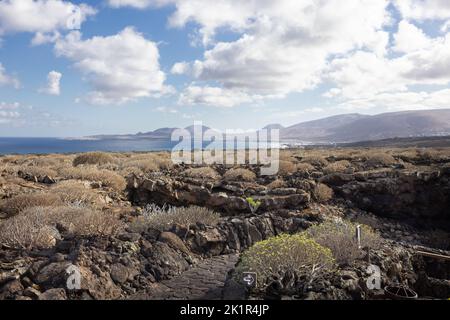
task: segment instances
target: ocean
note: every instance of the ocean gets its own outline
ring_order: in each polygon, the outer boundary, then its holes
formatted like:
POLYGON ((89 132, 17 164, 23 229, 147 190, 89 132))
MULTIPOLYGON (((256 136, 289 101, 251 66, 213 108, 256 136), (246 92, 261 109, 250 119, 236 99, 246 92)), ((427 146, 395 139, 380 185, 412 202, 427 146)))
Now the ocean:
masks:
POLYGON ((95 151, 124 152, 137 151, 154 151, 171 150, 176 143, 164 140, 145 140, 141 139, 129 140, 84 140, 52 138, 6 138, 0 137, 0 154, 38 154, 61 153, 73 153, 95 151))
MULTIPOLYGON (((164 151, 171 150, 179 143, 166 140, 134 139, 125 140, 117 139, 106 140, 71 139, 51 138, 8 138, 0 137, 0 155, 11 154, 40 154, 63 153, 76 153, 94 151, 117 152, 164 151)), ((250 143, 239 142, 235 145, 232 143, 225 143, 227 149, 244 149, 250 147, 255 149, 258 145, 254 142, 250 143)), ((203 148, 216 146, 215 142, 211 143, 203 142, 203 148)), ((265 144, 260 144, 259 147, 261 147, 265 144)), ((274 143, 273 146, 279 146, 274 143)))

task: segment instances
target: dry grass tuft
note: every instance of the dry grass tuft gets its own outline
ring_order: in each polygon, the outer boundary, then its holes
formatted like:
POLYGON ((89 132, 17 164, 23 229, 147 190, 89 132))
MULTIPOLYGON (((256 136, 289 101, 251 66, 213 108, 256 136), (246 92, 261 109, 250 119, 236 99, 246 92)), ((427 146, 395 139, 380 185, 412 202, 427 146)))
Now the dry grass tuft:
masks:
POLYGON ((297 172, 297 165, 291 161, 285 160, 280 160, 279 162, 278 160, 279 167, 278 174, 281 175, 289 175, 293 174, 297 172))
POLYGON ((366 162, 365 162, 368 166, 375 167, 384 167, 393 165, 397 163, 397 162, 393 156, 389 154, 385 153, 369 153, 364 155, 366 162))
MULTIPOLYGON (((333 255, 337 262, 341 264, 348 264, 361 257, 364 253, 358 246, 357 242, 355 239, 356 227, 357 225, 348 221, 328 221, 318 225, 312 226, 305 231, 306 234, 312 238, 318 243, 325 247, 329 248, 333 253, 333 255)), ((368 226, 364 225, 361 225, 361 245, 363 248, 368 247, 372 249, 378 249, 382 241, 381 237, 368 226)))
POLYGON ((241 181, 252 182, 256 180, 256 174, 253 172, 247 169, 241 168, 234 168, 230 169, 225 173, 223 177, 225 181, 241 181))
POLYGON ((322 183, 318 183, 315 188, 313 192, 313 195, 317 202, 326 202, 332 199, 334 194, 333 190, 329 187, 326 185, 322 183))
POLYGON ((272 189, 283 188, 287 186, 286 182, 280 179, 276 179, 267 185, 267 188, 272 189))
POLYGON ((46 176, 50 177, 54 177, 53 178, 57 176, 57 172, 56 171, 52 169, 47 167, 29 166, 19 166, 18 171, 19 175, 34 176, 32 177, 42 178, 46 176))
POLYGON ((197 179, 218 179, 221 177, 219 173, 217 171, 210 167, 202 167, 198 168, 191 168, 184 170, 180 175, 184 176, 197 179))
POLYGON ((188 228, 192 225, 199 223, 204 224, 209 226, 213 226, 217 224, 220 218, 219 214, 207 208, 197 206, 183 207, 177 207, 167 206, 159 207, 153 204, 147 206, 143 213, 143 216, 139 218, 133 223, 132 228, 139 231, 140 229, 142 231, 149 228, 152 228, 164 231, 169 229, 175 225, 181 225, 188 228))
POLYGON ((103 236, 116 234, 122 228, 122 224, 118 218, 108 213, 97 211, 81 206, 60 206, 56 207, 34 207, 26 209, 20 214, 4 221, 0 226, 0 242, 12 247, 25 249, 36 248, 47 248, 52 247, 60 236, 58 229, 63 229, 75 235, 86 236, 98 235, 103 236))
POLYGON ((118 174, 108 170, 102 169, 97 169, 96 167, 88 166, 79 167, 65 168, 61 169, 60 175, 66 179, 72 179, 99 182, 104 186, 109 187, 117 191, 123 191, 126 187, 126 182, 124 178, 118 174))
POLYGON ((349 161, 345 160, 340 160, 342 161, 337 161, 326 166, 323 170, 323 172, 326 174, 339 173, 345 172, 351 165, 351 163, 349 161))
POLYGON ((99 196, 95 191, 90 188, 86 187, 84 183, 74 180, 67 180, 57 183, 51 190, 51 192, 59 196, 65 204, 82 204, 86 206, 95 206, 99 200, 99 196))
POLYGON ((310 155, 303 158, 302 158, 301 162, 304 163, 308 163, 316 167, 324 167, 328 165, 329 163, 323 156, 315 155, 310 155))
POLYGON ((86 165, 104 165, 109 163, 113 163, 116 161, 115 160, 113 156, 107 153, 101 152, 91 152, 87 153, 84 153, 77 156, 73 161, 73 166, 86 165))
POLYGON ((316 170, 314 166, 308 163, 300 163, 296 165, 297 172, 304 174, 310 174, 310 173, 315 171, 316 170))
POLYGON ((62 204, 62 200, 58 195, 50 193, 34 193, 30 194, 23 194, 4 200, 0 205, 0 210, 10 216, 17 215, 22 211, 28 208, 35 207, 48 207, 60 205, 62 204))

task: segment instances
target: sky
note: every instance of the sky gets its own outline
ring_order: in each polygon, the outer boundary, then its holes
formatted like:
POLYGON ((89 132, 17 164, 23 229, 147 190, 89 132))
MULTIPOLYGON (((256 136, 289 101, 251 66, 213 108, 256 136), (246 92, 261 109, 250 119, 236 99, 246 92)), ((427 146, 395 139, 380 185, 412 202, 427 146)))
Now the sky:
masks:
POLYGON ((0 136, 43 137, 74 137, 98 134, 118 134, 144 132, 163 127, 186 127, 198 120, 209 126, 220 129, 251 130, 273 123, 287 125, 344 113, 374 114, 406 110, 450 108, 450 1, 446 0, 207 0, 110 0, 88 1, 36 0, 0 0, 0 136))

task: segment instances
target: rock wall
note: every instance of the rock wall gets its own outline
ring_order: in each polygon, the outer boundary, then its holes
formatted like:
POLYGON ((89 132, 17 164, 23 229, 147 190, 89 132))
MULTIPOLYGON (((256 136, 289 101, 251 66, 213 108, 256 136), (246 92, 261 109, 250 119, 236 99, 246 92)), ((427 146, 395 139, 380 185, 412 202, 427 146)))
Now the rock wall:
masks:
POLYGON ((322 177, 320 181, 334 188, 336 195, 350 201, 363 210, 369 211, 379 216, 412 221, 419 223, 426 221, 435 226, 450 228, 450 170, 435 170, 421 171, 392 170, 382 170, 370 172, 361 172, 353 174, 333 174, 322 177))
POLYGON ((269 190, 265 187, 260 185, 246 183, 208 182, 190 179, 175 178, 162 176, 151 178, 139 178, 133 177, 129 184, 129 192, 131 200, 136 204, 144 206, 149 203, 179 205, 195 205, 207 207, 226 214, 233 215, 237 213, 242 213, 249 212, 249 208, 245 198, 252 197, 256 200, 261 201, 260 210, 263 212, 285 208, 299 209, 306 206, 309 202, 311 198, 309 193, 299 188, 281 188, 273 190, 269 190))

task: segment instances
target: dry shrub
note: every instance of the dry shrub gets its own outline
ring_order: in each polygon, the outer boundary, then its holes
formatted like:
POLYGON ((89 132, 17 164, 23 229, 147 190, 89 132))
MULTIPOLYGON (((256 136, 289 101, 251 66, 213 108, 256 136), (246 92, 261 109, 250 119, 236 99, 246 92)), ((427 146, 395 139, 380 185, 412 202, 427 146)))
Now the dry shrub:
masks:
POLYGON ((302 158, 301 162, 304 163, 308 163, 316 167, 324 167, 328 165, 329 164, 327 160, 322 156, 315 155, 312 155, 302 158))
POLYGON ((323 170, 323 172, 327 174, 336 173, 341 173, 343 172, 351 166, 351 164, 349 161, 345 160, 340 160, 342 161, 337 161, 326 166, 323 170))
POLYGON ((122 166, 121 167, 121 171, 124 172, 140 173, 153 172, 159 171, 159 168, 157 164, 153 161, 149 159, 144 160, 139 159, 135 160, 131 159, 128 161, 123 162, 122 166))
POLYGON ((226 172, 225 173, 223 177, 225 181, 245 181, 250 182, 255 181, 256 177, 255 173, 247 169, 241 168, 233 168, 231 169, 230 169, 226 172))
POLYGON ((115 235, 123 226, 117 215, 110 213, 112 212, 101 211, 86 207, 82 205, 75 205, 73 206, 64 206, 52 208, 49 213, 53 220, 51 222, 58 225, 72 234, 83 236, 97 235, 104 236, 115 235))
POLYGON ((331 200, 333 197, 334 193, 332 189, 326 185, 322 183, 318 183, 314 189, 313 194, 316 201, 321 202, 325 202, 331 200))
POLYGON ((287 186, 286 182, 281 179, 276 179, 267 185, 267 188, 272 189, 283 188, 287 186))
POLYGON ((440 149, 420 149, 422 150, 418 150, 417 155, 419 159, 421 159, 434 162, 438 162, 445 161, 449 160, 450 156, 450 152, 449 151, 450 149, 438 150, 440 149))
POLYGON ((10 176, 17 175, 18 171, 20 170, 21 166, 8 163, 4 163, 0 165, 0 173, 3 173, 10 176))
MULTIPOLYGON (((321 224, 310 227, 304 232, 321 245, 328 248, 332 251, 334 257, 339 264, 348 264, 361 257, 364 253, 359 247, 355 237, 357 225, 348 221, 328 221, 321 224)), ((368 226, 364 225, 361 225, 361 244, 362 248, 368 248, 375 249, 379 248, 382 242, 381 237, 368 226)))
POLYGON ((18 168, 18 172, 22 172, 22 174, 23 174, 35 177, 42 178, 46 176, 50 177, 54 177, 58 176, 56 171, 52 169, 47 167, 27 166, 21 166, 18 168))
POLYGON ((308 163, 300 163, 296 165, 297 171, 298 172, 304 174, 308 174, 316 170, 314 166, 308 163))
POLYGON ((0 210, 8 215, 16 215, 22 211, 28 208, 35 207, 48 207, 60 205, 62 204, 61 198, 57 195, 52 193, 34 193, 30 194, 23 194, 4 200, 0 205, 0 210))
POLYGON ((201 167, 199 168, 190 168, 185 170, 180 174, 183 176, 199 179, 219 179, 221 175, 216 172, 213 168, 209 167, 201 167))
POLYGON ((52 155, 39 156, 35 158, 31 158, 29 162, 29 166, 30 165, 38 167, 49 167, 54 168, 66 165, 72 165, 73 157, 71 157, 73 156, 52 154, 52 155))
POLYGON ((59 174, 66 179, 73 179, 89 181, 101 182, 103 186, 109 187, 117 191, 123 191, 126 187, 126 182, 124 178, 118 174, 111 171, 90 166, 85 166, 81 167, 64 168, 60 170, 59 174))
POLYGON ((396 164, 397 162, 393 156, 389 154, 379 152, 381 153, 370 153, 365 155, 367 165, 373 167, 377 167, 390 166, 396 164))
POLYGON ((291 161, 283 160, 279 160, 281 161, 278 161, 279 168, 278 173, 281 175, 289 175, 293 174, 297 172, 297 165, 291 161))
POLYGON ((168 153, 151 153, 149 154, 144 154, 132 155, 124 159, 121 159, 119 168, 122 174, 125 175, 134 174, 139 175, 144 173, 161 171, 170 169, 173 165, 168 153))
POLYGON ((85 186, 85 184, 79 181, 71 180, 63 181, 56 184, 51 190, 51 192, 59 196, 65 204, 83 204, 87 206, 91 205, 95 206, 99 198, 98 194, 93 190, 85 186))
POLYGON ((45 248, 52 247, 60 236, 57 228, 64 229, 73 234, 82 236, 103 235, 115 235, 122 227, 121 221, 114 215, 80 206, 72 206, 66 207, 63 206, 59 207, 35 207, 29 208, 21 212, 21 214, 5 220, 0 226, 0 242, 15 248, 45 248))
POLYGON ((47 223, 47 218, 43 207, 34 207, 34 209, 25 214, 21 214, 6 220, 0 224, 0 243, 15 248, 20 249, 43 248, 48 248, 54 246, 58 237, 58 231, 54 228, 49 227, 47 223))
POLYGON ((331 250, 324 247, 313 240, 302 234, 289 235, 283 234, 257 243, 244 252, 236 269, 236 277, 241 283, 243 272, 254 272, 258 275, 256 287, 257 290, 264 290, 270 283, 273 278, 282 278, 287 273, 295 274, 298 276, 307 276, 312 282, 317 271, 325 272, 333 269, 334 265, 334 261, 331 250))
POLYGON ((73 166, 86 165, 102 165, 115 162, 115 160, 113 156, 107 153, 101 152, 90 152, 88 153, 84 153, 77 156, 76 157, 73 161, 73 166))
POLYGON ((215 225, 219 222, 220 215, 213 211, 203 207, 194 206, 186 207, 177 207, 167 206, 159 207, 153 204, 147 206, 143 212, 143 215, 134 222, 132 228, 137 229, 144 230, 148 228, 152 228, 160 230, 168 230, 173 226, 178 224, 187 227, 199 223, 211 226, 215 225))

